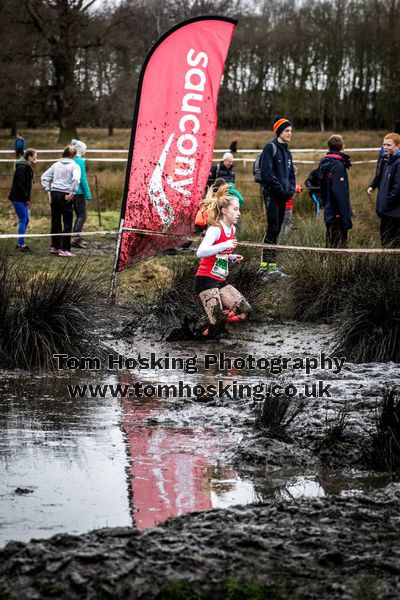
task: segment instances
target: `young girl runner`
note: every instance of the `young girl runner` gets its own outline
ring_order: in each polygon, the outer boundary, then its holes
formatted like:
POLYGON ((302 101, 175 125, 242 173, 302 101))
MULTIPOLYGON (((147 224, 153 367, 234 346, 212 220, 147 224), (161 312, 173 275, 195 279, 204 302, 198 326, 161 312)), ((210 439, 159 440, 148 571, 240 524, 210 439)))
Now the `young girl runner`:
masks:
MULTIPOLYGON (((229 263, 240 263, 244 257, 231 251, 238 245, 235 236, 235 226, 240 216, 239 203, 238 198, 229 194, 229 183, 218 188, 216 192, 210 189, 207 195, 205 204, 209 227, 197 251, 197 255, 201 260, 195 279, 195 289, 201 300, 210 323, 214 325, 223 321, 228 322, 238 322, 244 320, 250 310, 250 306, 242 294, 231 285, 226 285, 226 280, 229 270, 229 263)), ((202 332, 207 336, 208 330, 202 332)))

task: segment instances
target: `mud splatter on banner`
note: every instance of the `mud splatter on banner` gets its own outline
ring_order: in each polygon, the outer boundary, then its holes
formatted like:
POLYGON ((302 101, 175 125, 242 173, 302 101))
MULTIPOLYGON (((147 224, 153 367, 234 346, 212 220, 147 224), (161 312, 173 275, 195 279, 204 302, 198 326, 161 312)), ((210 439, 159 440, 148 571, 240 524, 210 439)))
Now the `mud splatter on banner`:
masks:
MULTIPOLYGON (((138 228, 184 235, 192 233, 194 218, 205 189, 212 160, 217 121, 216 106, 225 60, 236 23, 233 19, 212 16, 193 18, 172 28, 152 48, 143 66, 138 87, 121 214, 121 228, 138 228)), ((121 271, 133 263, 180 244, 177 240, 137 234, 124 231, 118 248, 117 270, 121 271)))

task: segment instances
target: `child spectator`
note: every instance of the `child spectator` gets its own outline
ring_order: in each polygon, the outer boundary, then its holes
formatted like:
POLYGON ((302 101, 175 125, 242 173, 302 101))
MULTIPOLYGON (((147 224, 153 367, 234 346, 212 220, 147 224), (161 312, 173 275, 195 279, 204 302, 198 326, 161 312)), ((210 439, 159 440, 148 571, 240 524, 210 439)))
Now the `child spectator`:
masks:
POLYGON ((21 237, 18 238, 16 249, 26 252, 31 252, 30 248, 26 245, 24 236, 30 219, 29 207, 31 203, 31 197, 33 177, 33 167, 37 160, 37 151, 31 148, 26 150, 22 158, 17 161, 13 178, 12 186, 9 195, 9 199, 12 203, 19 221, 18 228, 18 233, 21 237))

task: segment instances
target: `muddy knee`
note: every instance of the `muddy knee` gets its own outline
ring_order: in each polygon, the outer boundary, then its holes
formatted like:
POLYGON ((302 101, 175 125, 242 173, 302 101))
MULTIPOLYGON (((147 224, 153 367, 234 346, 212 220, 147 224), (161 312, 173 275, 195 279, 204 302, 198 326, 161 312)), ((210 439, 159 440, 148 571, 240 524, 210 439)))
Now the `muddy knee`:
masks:
POLYGON ((221 322, 224 318, 224 315, 221 306, 218 301, 218 303, 212 308, 212 312, 213 318, 216 320, 213 322, 217 323, 221 322))
POLYGON ((251 311, 251 307, 247 300, 243 298, 240 302, 236 305, 235 310, 238 315, 243 315, 243 318, 246 318, 250 312, 251 311))
POLYGON ((208 298, 206 294, 200 295, 204 308, 210 323, 215 324, 222 320, 223 316, 219 298, 214 295, 208 296, 208 298))

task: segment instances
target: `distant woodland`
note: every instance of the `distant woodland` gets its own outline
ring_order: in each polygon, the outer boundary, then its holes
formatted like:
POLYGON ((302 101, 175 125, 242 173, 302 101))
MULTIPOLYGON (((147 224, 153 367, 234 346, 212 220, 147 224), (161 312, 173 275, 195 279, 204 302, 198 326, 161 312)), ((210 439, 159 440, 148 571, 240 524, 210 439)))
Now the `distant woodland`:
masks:
POLYGON ((201 14, 216 14, 239 18, 227 60, 218 104, 219 126, 236 129, 269 128, 275 115, 283 115, 293 120, 298 128, 323 129, 359 129, 391 127, 395 119, 400 118, 400 61, 398 31, 400 20, 400 0, 271 0, 267 1, 231 0, 124 0, 120 1, 68 0, 2 0, 0 4, 1 59, 0 84, 0 126, 9 128, 13 135, 19 126, 36 127, 52 124, 60 126, 60 140, 69 139, 78 126, 107 127, 111 136, 115 127, 130 126, 139 72, 147 52, 162 33, 177 22, 201 14))

